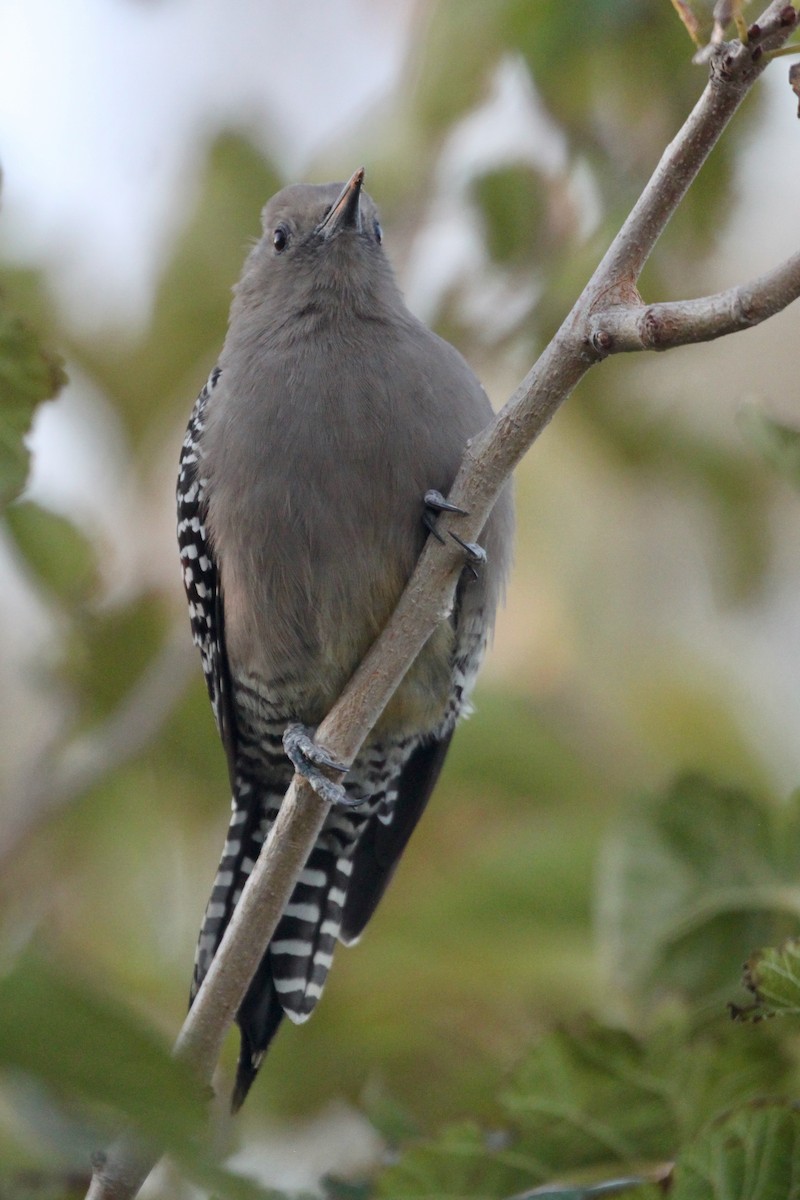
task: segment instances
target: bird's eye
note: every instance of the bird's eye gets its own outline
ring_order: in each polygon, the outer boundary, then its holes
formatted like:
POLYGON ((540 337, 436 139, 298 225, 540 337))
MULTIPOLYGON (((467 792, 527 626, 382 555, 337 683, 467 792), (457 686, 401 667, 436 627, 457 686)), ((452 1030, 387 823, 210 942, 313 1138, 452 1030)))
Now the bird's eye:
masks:
POLYGON ((282 252, 286 247, 288 243, 288 231, 285 226, 281 225, 276 228, 273 234, 273 245, 277 253, 282 252))
POLYGON ((380 244, 382 241, 382 229, 379 221, 377 219, 374 224, 374 232, 377 243, 380 244))

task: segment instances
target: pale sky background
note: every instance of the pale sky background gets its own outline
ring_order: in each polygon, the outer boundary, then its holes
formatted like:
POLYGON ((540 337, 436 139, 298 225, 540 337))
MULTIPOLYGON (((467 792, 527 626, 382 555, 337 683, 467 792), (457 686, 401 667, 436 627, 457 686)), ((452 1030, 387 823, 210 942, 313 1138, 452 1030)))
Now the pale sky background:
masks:
POLYGON ((5 176, 3 247, 49 262, 60 294, 82 322, 118 312, 126 318, 145 312, 162 251, 182 223, 202 166, 204 149, 220 129, 244 126, 293 178, 302 176, 312 158, 387 93, 398 79, 415 5, 402 2, 292 0, 92 0, 4 0, 0 5, 0 147, 5 176))

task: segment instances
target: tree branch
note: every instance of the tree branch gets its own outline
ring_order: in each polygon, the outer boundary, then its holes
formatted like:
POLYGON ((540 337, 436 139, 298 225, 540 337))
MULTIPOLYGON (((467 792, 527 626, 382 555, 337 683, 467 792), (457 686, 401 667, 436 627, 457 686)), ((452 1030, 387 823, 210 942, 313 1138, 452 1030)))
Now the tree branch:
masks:
MULTIPOLYGON (((624 332, 626 349, 647 348, 626 331, 628 315, 643 312, 635 284, 652 248, 742 99, 766 65, 763 50, 780 47, 797 23, 793 7, 773 1, 758 21, 758 36, 745 46, 737 42, 718 47, 712 57, 709 83, 686 123, 667 149, 647 187, 559 331, 498 416, 469 446, 449 498, 470 513, 458 521, 458 534, 467 541, 476 540, 506 479, 587 370, 610 352, 594 344, 593 335, 605 329, 624 332)), ((303 781, 293 781, 198 995, 180 1033, 175 1050, 206 1084, 210 1081, 224 1037, 324 821, 328 808, 303 781)), ((317 732, 317 737, 337 758, 350 763, 419 651, 450 610, 464 559, 450 538, 442 545, 430 537, 392 619, 317 732)), ((129 1144, 113 1146, 96 1172, 86 1200, 129 1200, 153 1163, 129 1144)), ((767 277, 775 283, 786 274, 792 281, 775 297, 766 298, 763 280, 750 285, 755 306, 762 304, 764 317, 784 306, 797 294, 794 261, 767 277)), ((450 523, 440 517, 440 530, 450 523)))
POLYGON ((667 350, 678 346, 713 340, 754 326, 779 312, 800 295, 800 252, 781 265, 749 282, 712 295, 692 300, 636 306, 618 305, 600 310, 592 320, 590 341, 600 355, 643 350, 667 350))

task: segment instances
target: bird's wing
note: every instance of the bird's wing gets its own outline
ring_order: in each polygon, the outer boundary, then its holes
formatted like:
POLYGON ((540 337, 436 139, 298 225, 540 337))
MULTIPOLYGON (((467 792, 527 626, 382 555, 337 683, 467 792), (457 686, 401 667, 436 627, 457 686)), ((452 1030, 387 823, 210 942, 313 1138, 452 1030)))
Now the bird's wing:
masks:
POLYGON ((397 795, 388 821, 381 819, 379 812, 373 813, 359 838, 356 848, 339 937, 346 944, 352 944, 359 938, 385 891, 406 845, 429 800, 445 759, 453 733, 453 726, 443 736, 423 742, 412 751, 400 773, 397 782, 397 795))
POLYGON ((481 587, 462 576, 451 618, 455 626, 455 649, 452 667, 452 692, 450 704, 439 729, 427 737, 421 738, 405 760, 396 777, 396 798, 390 806, 382 805, 371 815, 357 842, 339 939, 349 945, 359 938, 389 884, 399 860, 428 802, 444 763, 458 718, 470 711, 469 698, 486 646, 488 636, 484 610, 485 598, 481 587))
POLYGON ((227 758, 232 788, 235 774, 236 730, 225 644, 224 605, 217 563, 206 535, 206 498, 199 442, 205 423, 206 406, 222 375, 217 366, 212 372, 196 401, 182 446, 177 490, 178 536, 184 584, 187 596, 193 640, 200 650, 202 665, 214 715, 227 758))
POLYGON ((224 850, 198 939, 191 995, 193 999, 209 967, 253 862, 258 856, 263 835, 260 826, 260 808, 253 803, 254 791, 235 770, 239 739, 225 644, 224 604, 218 563, 206 531, 207 496, 201 447, 208 403, 220 380, 220 369, 215 367, 196 401, 182 446, 177 492, 178 539, 193 640, 199 649, 210 701, 227 759, 233 800, 233 811, 224 850))

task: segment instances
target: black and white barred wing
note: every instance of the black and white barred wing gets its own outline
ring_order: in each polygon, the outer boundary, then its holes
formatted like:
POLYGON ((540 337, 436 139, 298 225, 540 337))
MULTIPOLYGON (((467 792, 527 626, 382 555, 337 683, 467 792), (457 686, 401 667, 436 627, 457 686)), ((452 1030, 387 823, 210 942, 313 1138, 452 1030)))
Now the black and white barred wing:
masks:
POLYGON ((458 719, 470 711, 469 697, 486 647, 487 635, 482 605, 467 601, 464 591, 470 582, 466 579, 460 586, 452 616, 456 634, 452 673, 452 696, 439 728, 428 735, 398 743, 386 757, 386 776, 379 792, 378 801, 357 841, 338 940, 346 944, 356 942, 373 914, 393 875, 402 854, 430 798, 443 766, 458 719))
POLYGON ((374 912, 390 881, 401 856, 428 802, 444 762, 453 732, 452 727, 446 734, 415 746, 399 773, 387 787, 386 802, 372 813, 358 841, 353 861, 353 869, 344 906, 339 939, 347 945, 357 941, 374 912))
POLYGON ((182 446, 177 490, 178 538, 184 585, 186 591, 193 639, 200 651, 204 674, 216 722, 226 752, 232 784, 235 767, 235 727, 224 640, 224 608, 217 566, 206 535, 205 518, 205 481, 203 477, 200 439, 205 423, 206 408, 220 379, 221 372, 217 366, 212 372, 196 401, 182 446))

